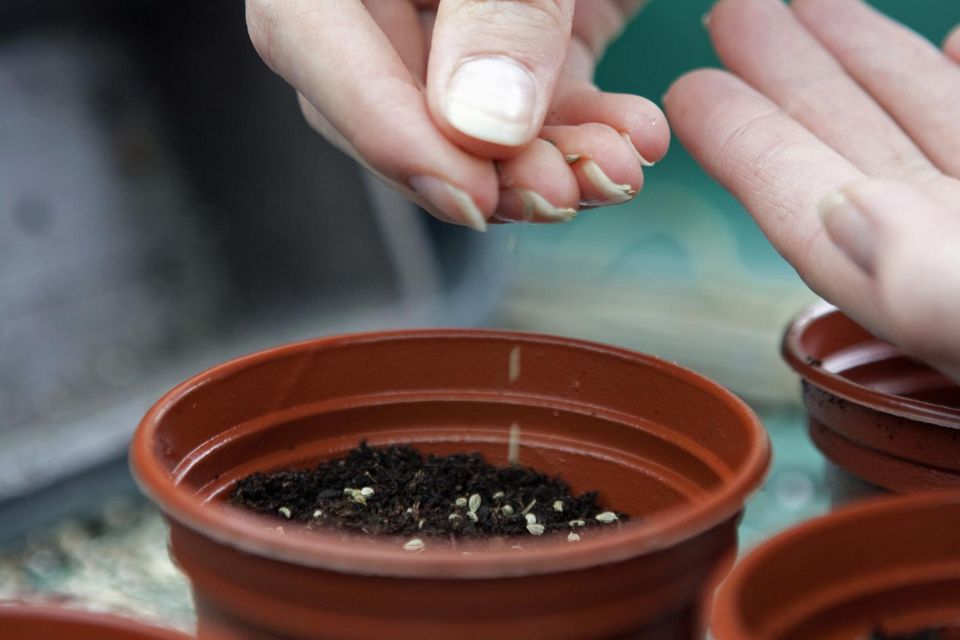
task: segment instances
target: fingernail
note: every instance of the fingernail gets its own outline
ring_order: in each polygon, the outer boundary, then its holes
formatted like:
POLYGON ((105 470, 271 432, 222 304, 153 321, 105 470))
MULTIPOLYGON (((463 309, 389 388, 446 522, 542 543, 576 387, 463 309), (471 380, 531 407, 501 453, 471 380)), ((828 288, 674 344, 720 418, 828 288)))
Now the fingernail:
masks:
POLYGON ((536 134, 534 116, 536 97, 536 89, 533 77, 525 68, 510 58, 497 56, 468 59, 460 65, 448 84, 443 106, 444 114, 451 125, 464 134, 487 142, 509 146, 518 146, 526 143, 536 134))
POLYGON ((584 206, 598 206, 623 203, 633 198, 636 192, 629 184, 618 184, 611 180, 594 160, 586 160, 580 164, 584 175, 594 187, 603 197, 597 200, 584 200, 579 203, 584 206))
POLYGON ((641 165, 645 167, 651 167, 655 165, 655 163, 648 160, 641 155, 634 144, 629 134, 629 133, 624 132, 620 134, 624 138, 639 160, 641 165))
POLYGON ((869 218, 840 190, 827 196, 818 204, 818 212, 829 237, 837 247, 859 267, 867 273, 872 273, 875 262, 877 238, 876 230, 869 218))
POLYGON ((461 189, 433 176, 424 175, 410 178, 409 183, 410 187, 429 202, 438 212, 454 222, 459 223, 481 232, 486 231, 487 225, 485 218, 470 195, 461 189))
POLYGON ((568 222, 574 218, 577 213, 576 209, 556 207, 540 194, 532 190, 520 188, 513 188, 514 193, 520 198, 524 206, 523 215, 523 221, 546 223, 559 223, 568 222))

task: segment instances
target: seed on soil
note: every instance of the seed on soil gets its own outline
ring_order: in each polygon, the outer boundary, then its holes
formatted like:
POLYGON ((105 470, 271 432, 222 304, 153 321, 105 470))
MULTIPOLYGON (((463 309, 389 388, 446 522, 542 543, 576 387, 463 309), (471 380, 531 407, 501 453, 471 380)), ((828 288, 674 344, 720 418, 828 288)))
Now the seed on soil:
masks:
POLYGON ((576 542, 581 540, 581 536, 578 534, 572 532, 568 534, 567 538, 568 542, 576 542))
POLYGON ((535 523, 528 523, 526 526, 527 531, 531 534, 537 536, 542 535, 545 531, 544 525, 535 523))
POLYGON ((571 528, 582 527, 586 526, 586 522, 584 520, 580 519, 574 519, 576 520, 572 520, 568 523, 571 528))
POLYGON ((609 511, 605 511, 596 515, 595 518, 600 522, 606 524, 612 523, 618 520, 618 516, 614 513, 609 511))
MULTIPOLYGON (((426 540, 428 544, 456 545, 459 538, 505 539, 532 534, 527 525, 542 525, 545 535, 565 536, 572 530, 582 533, 569 523, 579 520, 582 528, 605 526, 596 516, 607 511, 594 492, 575 494, 561 478, 549 476, 522 465, 492 466, 479 452, 441 456, 424 454, 409 446, 371 447, 363 443, 341 458, 323 461, 313 468, 255 473, 238 481, 229 501, 234 505, 274 519, 271 524, 298 525, 308 529, 354 532, 366 535, 398 536, 397 547, 414 538, 426 540), (555 502, 561 502, 563 511, 553 509, 555 502)), ((628 516, 610 510, 621 522, 628 516)))
POLYGON ((404 551, 418 552, 423 551, 426 546, 423 540, 419 538, 414 538, 406 542, 403 546, 404 551))
POLYGON ((553 509, 558 512, 562 512, 564 508, 563 503, 562 501, 558 500, 557 500, 553 502, 553 509))

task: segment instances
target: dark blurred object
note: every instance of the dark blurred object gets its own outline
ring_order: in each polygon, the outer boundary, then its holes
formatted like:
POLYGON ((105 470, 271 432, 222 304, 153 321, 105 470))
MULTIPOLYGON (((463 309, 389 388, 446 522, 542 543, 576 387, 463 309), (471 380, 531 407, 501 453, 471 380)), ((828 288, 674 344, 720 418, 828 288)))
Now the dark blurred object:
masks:
POLYGON ((271 344, 331 332, 403 325, 470 324, 481 322, 496 298, 498 262, 480 235, 432 223, 312 132, 301 118, 292 90, 260 61, 247 40, 243 2, 92 1, 84 2, 17 1, 0 3, 0 263, 0 524, 0 540, 41 521, 101 500, 104 487, 131 490, 125 471, 117 475, 132 428, 153 399, 175 380, 224 359, 271 344))

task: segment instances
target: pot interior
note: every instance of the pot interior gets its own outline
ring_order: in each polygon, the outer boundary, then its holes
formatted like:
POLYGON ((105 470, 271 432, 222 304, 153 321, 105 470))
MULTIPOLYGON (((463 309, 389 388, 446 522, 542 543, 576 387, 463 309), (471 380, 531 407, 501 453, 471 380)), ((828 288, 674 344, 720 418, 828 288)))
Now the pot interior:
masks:
POLYGON ((758 475, 765 463, 763 436, 749 411, 735 398, 695 374, 640 354, 555 338, 491 332, 412 332, 297 345, 256 355, 219 367, 195 384, 187 384, 159 404, 161 413, 155 417, 155 451, 176 483, 207 501, 224 501, 238 478, 253 472, 314 465, 322 458, 337 456, 366 439, 370 444, 411 443, 427 453, 480 452, 497 465, 506 463, 510 426, 516 423, 521 431, 520 462, 562 477, 578 492, 596 489, 607 506, 636 516, 648 515, 697 500, 720 488, 751 465, 750 473, 758 475))

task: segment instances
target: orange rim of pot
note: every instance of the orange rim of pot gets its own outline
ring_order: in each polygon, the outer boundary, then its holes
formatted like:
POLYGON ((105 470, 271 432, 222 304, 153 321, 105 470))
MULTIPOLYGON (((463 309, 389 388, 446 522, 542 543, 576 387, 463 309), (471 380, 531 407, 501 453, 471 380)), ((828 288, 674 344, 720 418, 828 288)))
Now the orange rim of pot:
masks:
POLYGON ((265 350, 217 365, 184 381, 162 396, 141 420, 130 447, 130 467, 141 489, 173 520, 221 544, 263 557, 314 568, 354 574, 422 578, 489 578, 556 573, 618 562, 669 548, 690 539, 739 514, 748 496, 760 486, 770 465, 771 452, 767 432, 749 407, 737 396, 702 375, 659 358, 626 349, 564 337, 518 332, 475 329, 417 329, 351 334, 309 340, 265 350), (414 555, 393 544, 370 542, 360 545, 345 544, 343 536, 289 528, 283 537, 265 529, 263 516, 248 514, 227 506, 210 504, 179 487, 154 454, 156 429, 167 410, 199 387, 267 359, 293 354, 307 348, 315 351, 341 344, 430 337, 447 339, 498 338, 514 339, 529 344, 559 345, 617 357, 657 368, 688 384, 710 393, 736 415, 750 446, 743 463, 719 488, 706 494, 702 500, 669 509, 641 522, 624 524, 619 531, 571 545, 566 540, 542 541, 520 554, 513 550, 486 550, 479 554, 465 555, 454 549, 431 549, 414 555))
POLYGON ((16 619, 29 624, 57 624, 70 625, 82 628, 87 638, 94 629, 99 631, 141 636, 146 640, 188 640, 188 635, 170 628, 156 626, 126 617, 80 609, 75 609, 42 602, 25 602, 14 600, 0 602, 0 627, 4 620, 16 619))
POLYGON ((887 393, 862 385, 814 364, 815 356, 803 347, 804 338, 816 323, 830 316, 843 314, 837 307, 823 301, 813 305, 796 316, 788 327, 781 344, 781 353, 788 365, 808 382, 850 402, 893 415, 955 429, 960 422, 960 409, 887 393))
POLYGON ((740 560, 720 585, 714 601, 709 628, 715 636, 725 638, 748 638, 757 637, 742 625, 740 596, 743 592, 745 582, 750 578, 784 547, 792 547, 797 541, 817 536, 825 532, 845 527, 862 519, 881 514, 902 512, 907 517, 913 509, 960 502, 960 491, 947 490, 909 495, 874 497, 852 506, 845 507, 837 511, 811 519, 794 526, 762 543, 740 560))

